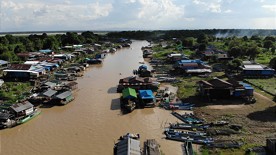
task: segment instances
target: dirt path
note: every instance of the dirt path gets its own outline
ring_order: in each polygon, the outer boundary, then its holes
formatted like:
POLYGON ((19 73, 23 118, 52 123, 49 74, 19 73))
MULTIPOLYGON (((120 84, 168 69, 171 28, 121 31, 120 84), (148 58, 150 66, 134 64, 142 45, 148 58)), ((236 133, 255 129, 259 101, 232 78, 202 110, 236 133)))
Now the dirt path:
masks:
POLYGON ((257 96, 259 96, 256 98, 260 97, 258 98, 261 98, 269 103, 274 104, 276 103, 269 98, 257 92, 254 92, 254 95, 257 96))

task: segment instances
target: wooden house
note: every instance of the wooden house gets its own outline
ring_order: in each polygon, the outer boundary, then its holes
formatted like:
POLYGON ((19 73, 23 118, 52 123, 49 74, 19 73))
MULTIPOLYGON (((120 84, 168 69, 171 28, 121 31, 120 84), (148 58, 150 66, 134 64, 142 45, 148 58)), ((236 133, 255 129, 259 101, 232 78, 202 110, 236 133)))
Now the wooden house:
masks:
POLYGON ((29 115, 34 112, 34 105, 32 105, 29 101, 25 101, 25 102, 14 104, 11 106, 10 105, 10 110, 14 115, 14 116, 18 118, 27 116, 28 115, 29 115))
POLYGON ((73 99, 74 101, 74 98, 71 92, 71 91, 68 90, 68 91, 63 92, 56 95, 55 96, 53 99, 54 103, 61 104, 61 105, 65 105, 72 101, 73 99))
POLYGON ((266 141, 267 153, 270 155, 276 155, 276 138, 268 138, 266 141))
POLYGON ((152 91, 153 90, 139 90, 138 92, 139 96, 138 94, 139 98, 139 104, 143 106, 141 107, 154 107, 156 103, 156 99, 152 91))
POLYGON ((131 77, 127 77, 119 80, 119 84, 117 88, 117 92, 121 92, 124 88, 132 88, 136 90, 145 89, 157 90, 159 86, 160 83, 155 81, 154 81, 150 78, 149 77, 145 78, 134 76, 129 76, 131 77))
POLYGON ((20 80, 28 80, 37 78, 41 76, 42 75, 46 74, 45 68, 41 66, 37 65, 21 64, 11 64, 8 69, 3 70, 3 74, 5 79, 11 80, 15 79, 20 80))
POLYGON ((232 80, 225 81, 225 80, 215 78, 208 81, 202 80, 198 82, 198 90, 201 96, 204 96, 209 98, 210 99, 221 99, 237 97, 252 97, 253 95, 254 90, 250 85, 245 83, 232 80))
POLYGON ((242 66, 240 66, 240 67, 242 71, 242 73, 241 73, 243 77, 253 78, 264 77, 273 77, 275 73, 275 70, 264 65, 259 64, 257 63, 253 63, 246 61, 244 61, 242 66))

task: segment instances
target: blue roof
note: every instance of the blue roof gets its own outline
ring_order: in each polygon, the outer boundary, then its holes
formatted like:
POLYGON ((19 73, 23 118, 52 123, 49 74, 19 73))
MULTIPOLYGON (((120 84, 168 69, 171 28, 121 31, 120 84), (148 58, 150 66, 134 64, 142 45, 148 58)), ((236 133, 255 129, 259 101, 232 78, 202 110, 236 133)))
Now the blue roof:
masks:
POLYGON ((198 59, 195 60, 182 60, 178 61, 179 64, 190 63, 202 63, 204 62, 198 59))
POLYGON ((8 61, 0 60, 0 65, 4 65, 10 63, 8 61))
POLYGON ((139 66, 139 69, 147 69, 147 66, 146 65, 143 65, 139 66))
POLYGON ((44 49, 46 50, 39 50, 39 52, 46 53, 51 53, 53 51, 49 49, 44 49))
POLYGON ((145 99, 154 99, 155 98, 153 94, 152 90, 139 90, 139 94, 140 98, 145 99))
POLYGON ((250 86, 245 86, 245 89, 248 90, 254 90, 254 88, 250 86))
POLYGON ((244 86, 244 88, 248 90, 249 89, 254 89, 251 85, 243 82, 239 82, 240 84, 244 86))

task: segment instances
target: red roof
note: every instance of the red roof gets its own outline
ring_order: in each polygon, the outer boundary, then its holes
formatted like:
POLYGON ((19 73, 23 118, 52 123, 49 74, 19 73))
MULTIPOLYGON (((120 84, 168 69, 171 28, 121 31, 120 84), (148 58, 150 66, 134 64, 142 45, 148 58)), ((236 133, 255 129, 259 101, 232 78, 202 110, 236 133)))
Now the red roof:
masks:
POLYGON ((26 64, 11 64, 9 68, 9 70, 29 70, 32 65, 26 64))

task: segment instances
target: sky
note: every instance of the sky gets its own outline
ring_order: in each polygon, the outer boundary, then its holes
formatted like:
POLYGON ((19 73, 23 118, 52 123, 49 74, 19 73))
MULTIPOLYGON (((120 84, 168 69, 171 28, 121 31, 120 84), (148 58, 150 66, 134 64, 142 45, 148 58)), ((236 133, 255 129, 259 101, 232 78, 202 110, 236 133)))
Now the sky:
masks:
POLYGON ((142 30, 201 29, 276 29, 276 0, 46 0, 0 0, 0 32, 36 31, 55 31, 78 30, 142 30))

